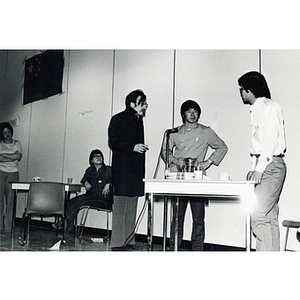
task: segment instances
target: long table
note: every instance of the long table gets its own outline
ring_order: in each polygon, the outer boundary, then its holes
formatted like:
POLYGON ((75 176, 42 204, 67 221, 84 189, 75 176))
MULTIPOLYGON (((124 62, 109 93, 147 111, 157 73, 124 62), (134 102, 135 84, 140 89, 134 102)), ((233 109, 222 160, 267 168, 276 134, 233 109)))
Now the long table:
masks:
MULTIPOLYGON (((10 185, 11 185, 11 189, 14 190, 14 197, 13 212, 12 223, 11 232, 11 236, 13 239, 14 235, 15 220, 16 214, 17 196, 19 191, 28 192, 30 187, 30 182, 11 182, 10 185)), ((65 201, 69 201, 71 193, 76 193, 76 194, 81 191, 82 184, 71 184, 65 183, 65 201)))
POLYGON ((209 198, 212 201, 216 200, 221 201, 228 202, 228 200, 241 201, 245 204, 245 245, 246 251, 251 251, 251 228, 250 223, 251 213, 251 209, 254 199, 254 182, 250 181, 222 181, 190 180, 178 180, 156 179, 144 179, 146 199, 148 203, 148 213, 147 236, 147 247, 148 251, 152 251, 153 235, 154 196, 159 196, 164 198, 164 210, 163 223, 164 221, 163 231, 164 243, 163 248, 166 249, 166 228, 167 218, 166 207, 167 202, 170 197, 176 197, 175 211, 177 215, 175 219, 175 252, 178 247, 177 243, 178 239, 178 200, 180 196, 201 197, 209 198))

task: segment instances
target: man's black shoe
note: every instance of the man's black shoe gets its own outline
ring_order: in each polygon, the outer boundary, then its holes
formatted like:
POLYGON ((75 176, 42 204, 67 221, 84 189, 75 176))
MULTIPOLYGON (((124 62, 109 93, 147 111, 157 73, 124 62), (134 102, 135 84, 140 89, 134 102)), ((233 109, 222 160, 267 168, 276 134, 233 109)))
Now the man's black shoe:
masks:
POLYGON ((111 251, 126 251, 125 248, 126 247, 115 247, 111 248, 111 251))

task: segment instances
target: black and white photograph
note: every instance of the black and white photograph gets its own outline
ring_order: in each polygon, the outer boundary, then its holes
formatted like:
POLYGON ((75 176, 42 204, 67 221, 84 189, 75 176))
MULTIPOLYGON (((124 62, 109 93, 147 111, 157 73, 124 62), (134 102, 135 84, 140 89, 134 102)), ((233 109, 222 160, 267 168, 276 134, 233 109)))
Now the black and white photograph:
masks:
MULTIPOLYGON (((259 2, 240 6, 238 2, 220 3, 218 8, 189 1, 181 9, 176 3, 154 2, 140 6, 139 2, 121 3, 114 1, 110 4, 80 8, 73 4, 76 14, 64 19, 65 11, 49 7, 54 26, 43 26, 47 19, 41 10, 24 9, 28 23, 13 28, 0 45, 0 259, 10 277, 30 269, 30 278, 37 277, 43 287, 58 281, 70 290, 61 292, 64 297, 93 299, 103 292, 104 298, 137 297, 149 298, 158 297, 196 297, 200 294, 215 299, 220 298, 226 288, 225 299, 254 298, 258 284, 261 297, 296 297, 295 290, 298 278, 291 273, 291 290, 276 292, 277 280, 284 286, 289 267, 296 264, 300 250, 300 162, 298 155, 300 144, 300 48, 292 32, 277 23, 276 31, 269 30, 276 21, 257 14, 259 2), (225 8, 231 10, 228 23, 224 22, 225 8), (268 293, 267 284, 273 286, 268 293)), ((292 11, 290 7, 275 13, 273 17, 292 11)), ((287 18, 288 25, 297 26, 295 19, 287 18)), ((73 6, 64 4, 63 8, 72 13, 73 6)), ((261 4, 264 12, 270 6, 261 4)), ((44 300, 56 297, 46 294, 44 300)), ((9 4, 8 11, 15 9, 9 4)))

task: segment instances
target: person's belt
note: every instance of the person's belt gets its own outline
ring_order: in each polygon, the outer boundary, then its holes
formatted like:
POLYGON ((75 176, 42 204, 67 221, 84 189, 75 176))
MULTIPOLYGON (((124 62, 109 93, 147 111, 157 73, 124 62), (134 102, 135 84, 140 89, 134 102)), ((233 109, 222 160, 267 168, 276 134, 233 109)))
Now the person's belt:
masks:
MULTIPOLYGON (((285 154, 280 154, 278 155, 273 155, 273 157, 278 157, 282 158, 285 157, 285 154)), ((261 157, 260 156, 260 154, 250 154, 251 157, 253 157, 253 156, 257 158, 261 157)))

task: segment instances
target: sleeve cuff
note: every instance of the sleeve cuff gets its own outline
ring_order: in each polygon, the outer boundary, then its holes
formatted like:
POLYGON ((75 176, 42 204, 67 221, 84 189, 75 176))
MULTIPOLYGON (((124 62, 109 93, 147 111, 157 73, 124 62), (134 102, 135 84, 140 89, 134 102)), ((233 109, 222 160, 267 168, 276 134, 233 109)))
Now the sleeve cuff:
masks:
POLYGON ((255 171, 262 173, 265 171, 266 167, 268 164, 266 160, 262 160, 264 161, 259 161, 255 168, 255 171))

